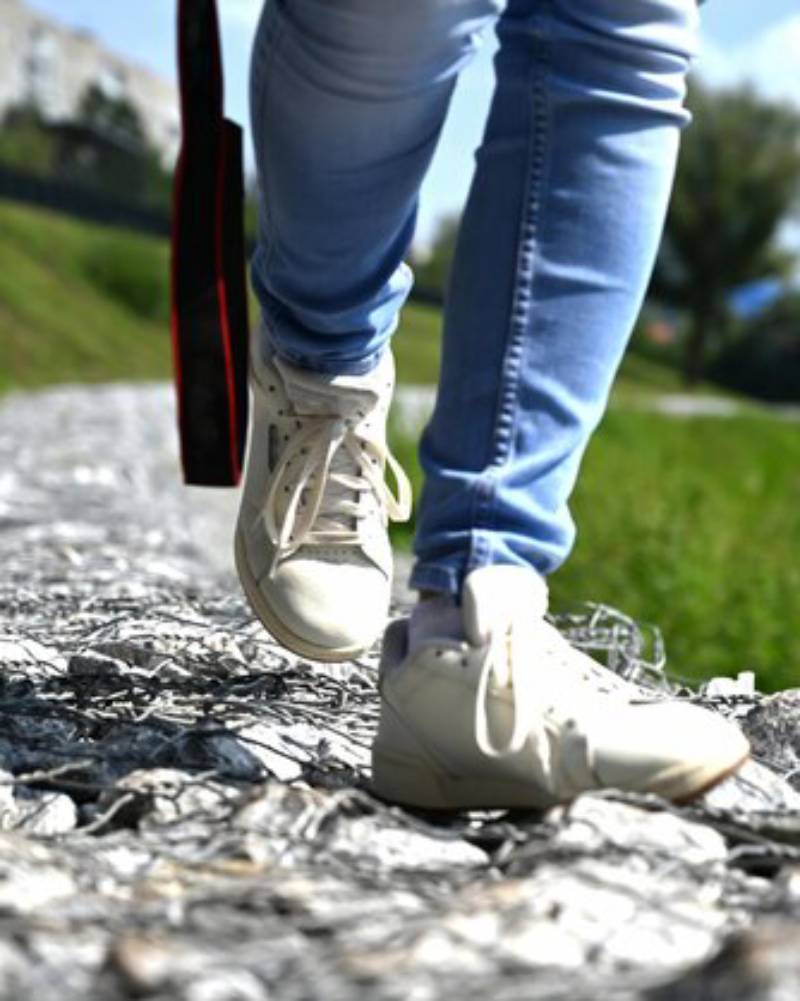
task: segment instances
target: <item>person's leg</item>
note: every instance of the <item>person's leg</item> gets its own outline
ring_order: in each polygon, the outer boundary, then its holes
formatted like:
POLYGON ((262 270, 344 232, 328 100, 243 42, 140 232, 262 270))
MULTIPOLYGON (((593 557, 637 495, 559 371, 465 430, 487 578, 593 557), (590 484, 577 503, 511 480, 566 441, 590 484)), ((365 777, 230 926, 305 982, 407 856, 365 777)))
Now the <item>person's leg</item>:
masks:
POLYGON ((612 381, 646 289, 662 228, 675 165, 680 128, 689 120, 683 105, 686 75, 696 43, 696 0, 510 0, 498 26, 497 87, 462 225, 448 298, 438 402, 420 449, 426 480, 419 512, 413 585, 420 589, 458 593, 465 575, 473 568, 495 563, 530 565, 545 575, 567 557, 575 535, 567 504, 589 436, 602 415, 612 381))
POLYGON ((413 234, 419 189, 437 142, 458 72, 476 51, 482 30, 496 19, 500 0, 267 0, 254 45, 251 78, 251 111, 261 197, 261 232, 252 271, 272 346, 286 359, 316 371, 358 373, 370 370, 396 326, 398 313, 411 287, 411 272, 403 259, 413 234))
POLYGON ((445 594, 387 627, 379 676, 380 719, 372 750, 372 787, 386 799, 425 809, 547 807, 600 787, 651 793, 680 801, 695 797, 737 769, 748 756, 748 742, 734 722, 682 700, 642 700, 641 689, 572 648, 546 619, 547 589, 543 576, 567 554, 573 533, 566 506, 581 454, 604 406, 609 385, 642 297, 661 229, 675 159, 685 77, 694 37, 693 0, 511 0, 499 30, 498 87, 460 240, 447 318, 440 398, 421 451, 429 479, 422 507, 415 584, 445 594))
POLYGON ((253 429, 235 543, 240 581, 254 611, 276 639, 303 656, 339 661, 360 654, 386 626, 393 558, 386 528, 388 519, 405 520, 410 512, 410 485, 386 447, 385 429, 394 376, 391 352, 384 349, 411 283, 410 271, 402 261, 413 231, 418 190, 440 132, 457 72, 476 49, 478 33, 496 16, 495 0, 267 0, 254 48, 251 103, 261 198, 261 230, 252 273, 264 312, 263 337, 252 352, 253 429), (383 478, 386 464, 393 466, 399 496, 392 497, 383 478))

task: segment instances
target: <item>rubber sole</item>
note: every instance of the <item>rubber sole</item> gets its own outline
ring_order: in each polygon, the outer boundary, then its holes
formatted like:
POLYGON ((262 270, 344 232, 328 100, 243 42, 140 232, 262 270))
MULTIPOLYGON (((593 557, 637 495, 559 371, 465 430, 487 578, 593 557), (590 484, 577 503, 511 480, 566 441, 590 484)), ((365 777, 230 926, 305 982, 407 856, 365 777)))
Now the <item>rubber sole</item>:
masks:
POLYGON ((558 800, 534 796, 530 787, 522 787, 520 783, 452 776, 435 772, 416 759, 373 749, 372 762, 372 791, 386 801, 414 809, 449 812, 474 809, 544 809, 558 804, 558 800))
POLYGON ((273 638, 282 646, 300 656, 317 661, 331 663, 351 660, 365 653, 370 647, 362 645, 334 648, 330 648, 318 646, 295 634, 283 623, 267 602, 248 563, 243 535, 237 524, 234 540, 234 555, 237 572, 242 589, 253 612, 273 638))
MULTIPOLYGON (((507 782, 500 780, 460 777, 434 771, 419 759, 374 748, 372 758, 372 789, 381 799, 410 808, 449 812, 474 809, 544 809, 570 802, 574 797, 561 800, 544 796, 517 781, 507 782)), ((713 770, 706 766, 672 780, 673 789, 650 790, 678 804, 685 803, 695 799, 735 773, 750 757, 749 752, 734 763, 713 770)))
POLYGON ((690 802, 709 791, 723 781, 736 773, 751 757, 750 752, 748 752, 734 764, 719 773, 704 784, 693 790, 689 795, 673 797, 672 801, 679 805, 690 802))

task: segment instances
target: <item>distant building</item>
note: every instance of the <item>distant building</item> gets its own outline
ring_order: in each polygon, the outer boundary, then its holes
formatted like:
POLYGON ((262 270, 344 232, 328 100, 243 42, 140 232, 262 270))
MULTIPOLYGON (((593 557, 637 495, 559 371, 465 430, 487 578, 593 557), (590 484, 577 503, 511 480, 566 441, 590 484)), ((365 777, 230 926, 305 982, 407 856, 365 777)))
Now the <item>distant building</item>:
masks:
POLYGON ((180 138, 179 102, 176 85, 107 49, 88 33, 72 29, 45 15, 31 9, 21 0, 0 0, 0 118, 10 106, 34 101, 49 121, 58 122, 73 117, 85 91, 93 84, 97 85, 110 97, 126 97, 138 111, 149 142, 160 152, 165 164, 171 163, 176 154, 180 138))

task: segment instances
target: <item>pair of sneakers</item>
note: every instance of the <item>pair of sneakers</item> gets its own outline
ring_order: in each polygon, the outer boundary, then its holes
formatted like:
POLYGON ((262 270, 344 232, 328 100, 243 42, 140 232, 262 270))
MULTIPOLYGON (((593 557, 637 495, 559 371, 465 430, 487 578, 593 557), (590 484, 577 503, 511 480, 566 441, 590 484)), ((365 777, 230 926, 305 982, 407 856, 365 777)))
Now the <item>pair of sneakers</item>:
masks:
MULTIPOLYGON (((586 790, 609 788, 655 793, 677 801, 691 799, 737 769, 749 754, 748 743, 738 728, 716 714, 686 703, 643 699, 639 690, 570 646, 545 618, 548 597, 544 580, 530 568, 491 565, 468 574, 458 606, 441 603, 441 629, 430 613, 424 629, 414 629, 408 618, 395 621, 385 629, 379 674, 380 722, 372 753, 374 790, 384 798, 413 807, 429 809, 544 807, 569 801, 586 790)), ((386 421, 394 383, 394 365, 389 350, 366 376, 323 375, 300 369, 278 358, 263 359, 256 348, 250 363, 255 420, 235 541, 236 561, 242 587, 256 615, 279 642, 302 656, 329 662, 353 658, 369 647, 388 622, 393 558, 387 535, 388 520, 408 518, 412 499, 407 477, 386 446, 386 421), (387 465, 396 483, 396 495, 386 485, 387 465)))

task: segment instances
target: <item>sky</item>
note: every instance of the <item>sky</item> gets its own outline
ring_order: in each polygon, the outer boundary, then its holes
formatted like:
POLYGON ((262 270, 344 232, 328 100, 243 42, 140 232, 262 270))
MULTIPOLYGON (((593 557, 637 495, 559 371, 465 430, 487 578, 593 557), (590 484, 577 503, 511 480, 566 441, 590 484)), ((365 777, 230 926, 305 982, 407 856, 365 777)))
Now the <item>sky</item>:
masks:
MULTIPOLYGON (((800 0, 710 0, 702 9, 702 51, 694 71, 710 83, 724 85, 750 80, 762 93, 800 103, 800 0)), ((418 233, 421 243, 429 240, 441 215, 460 211, 472 175, 474 149, 478 145, 493 86, 492 55, 495 48, 491 36, 471 65, 462 73, 437 153, 422 189, 418 233)), ((91 31, 109 47, 174 80, 174 0, 26 0, 30 6, 48 13, 66 24, 91 31)), ((229 115, 243 123, 247 123, 247 80, 249 49, 263 0, 220 0, 226 77, 226 104, 229 115)))

